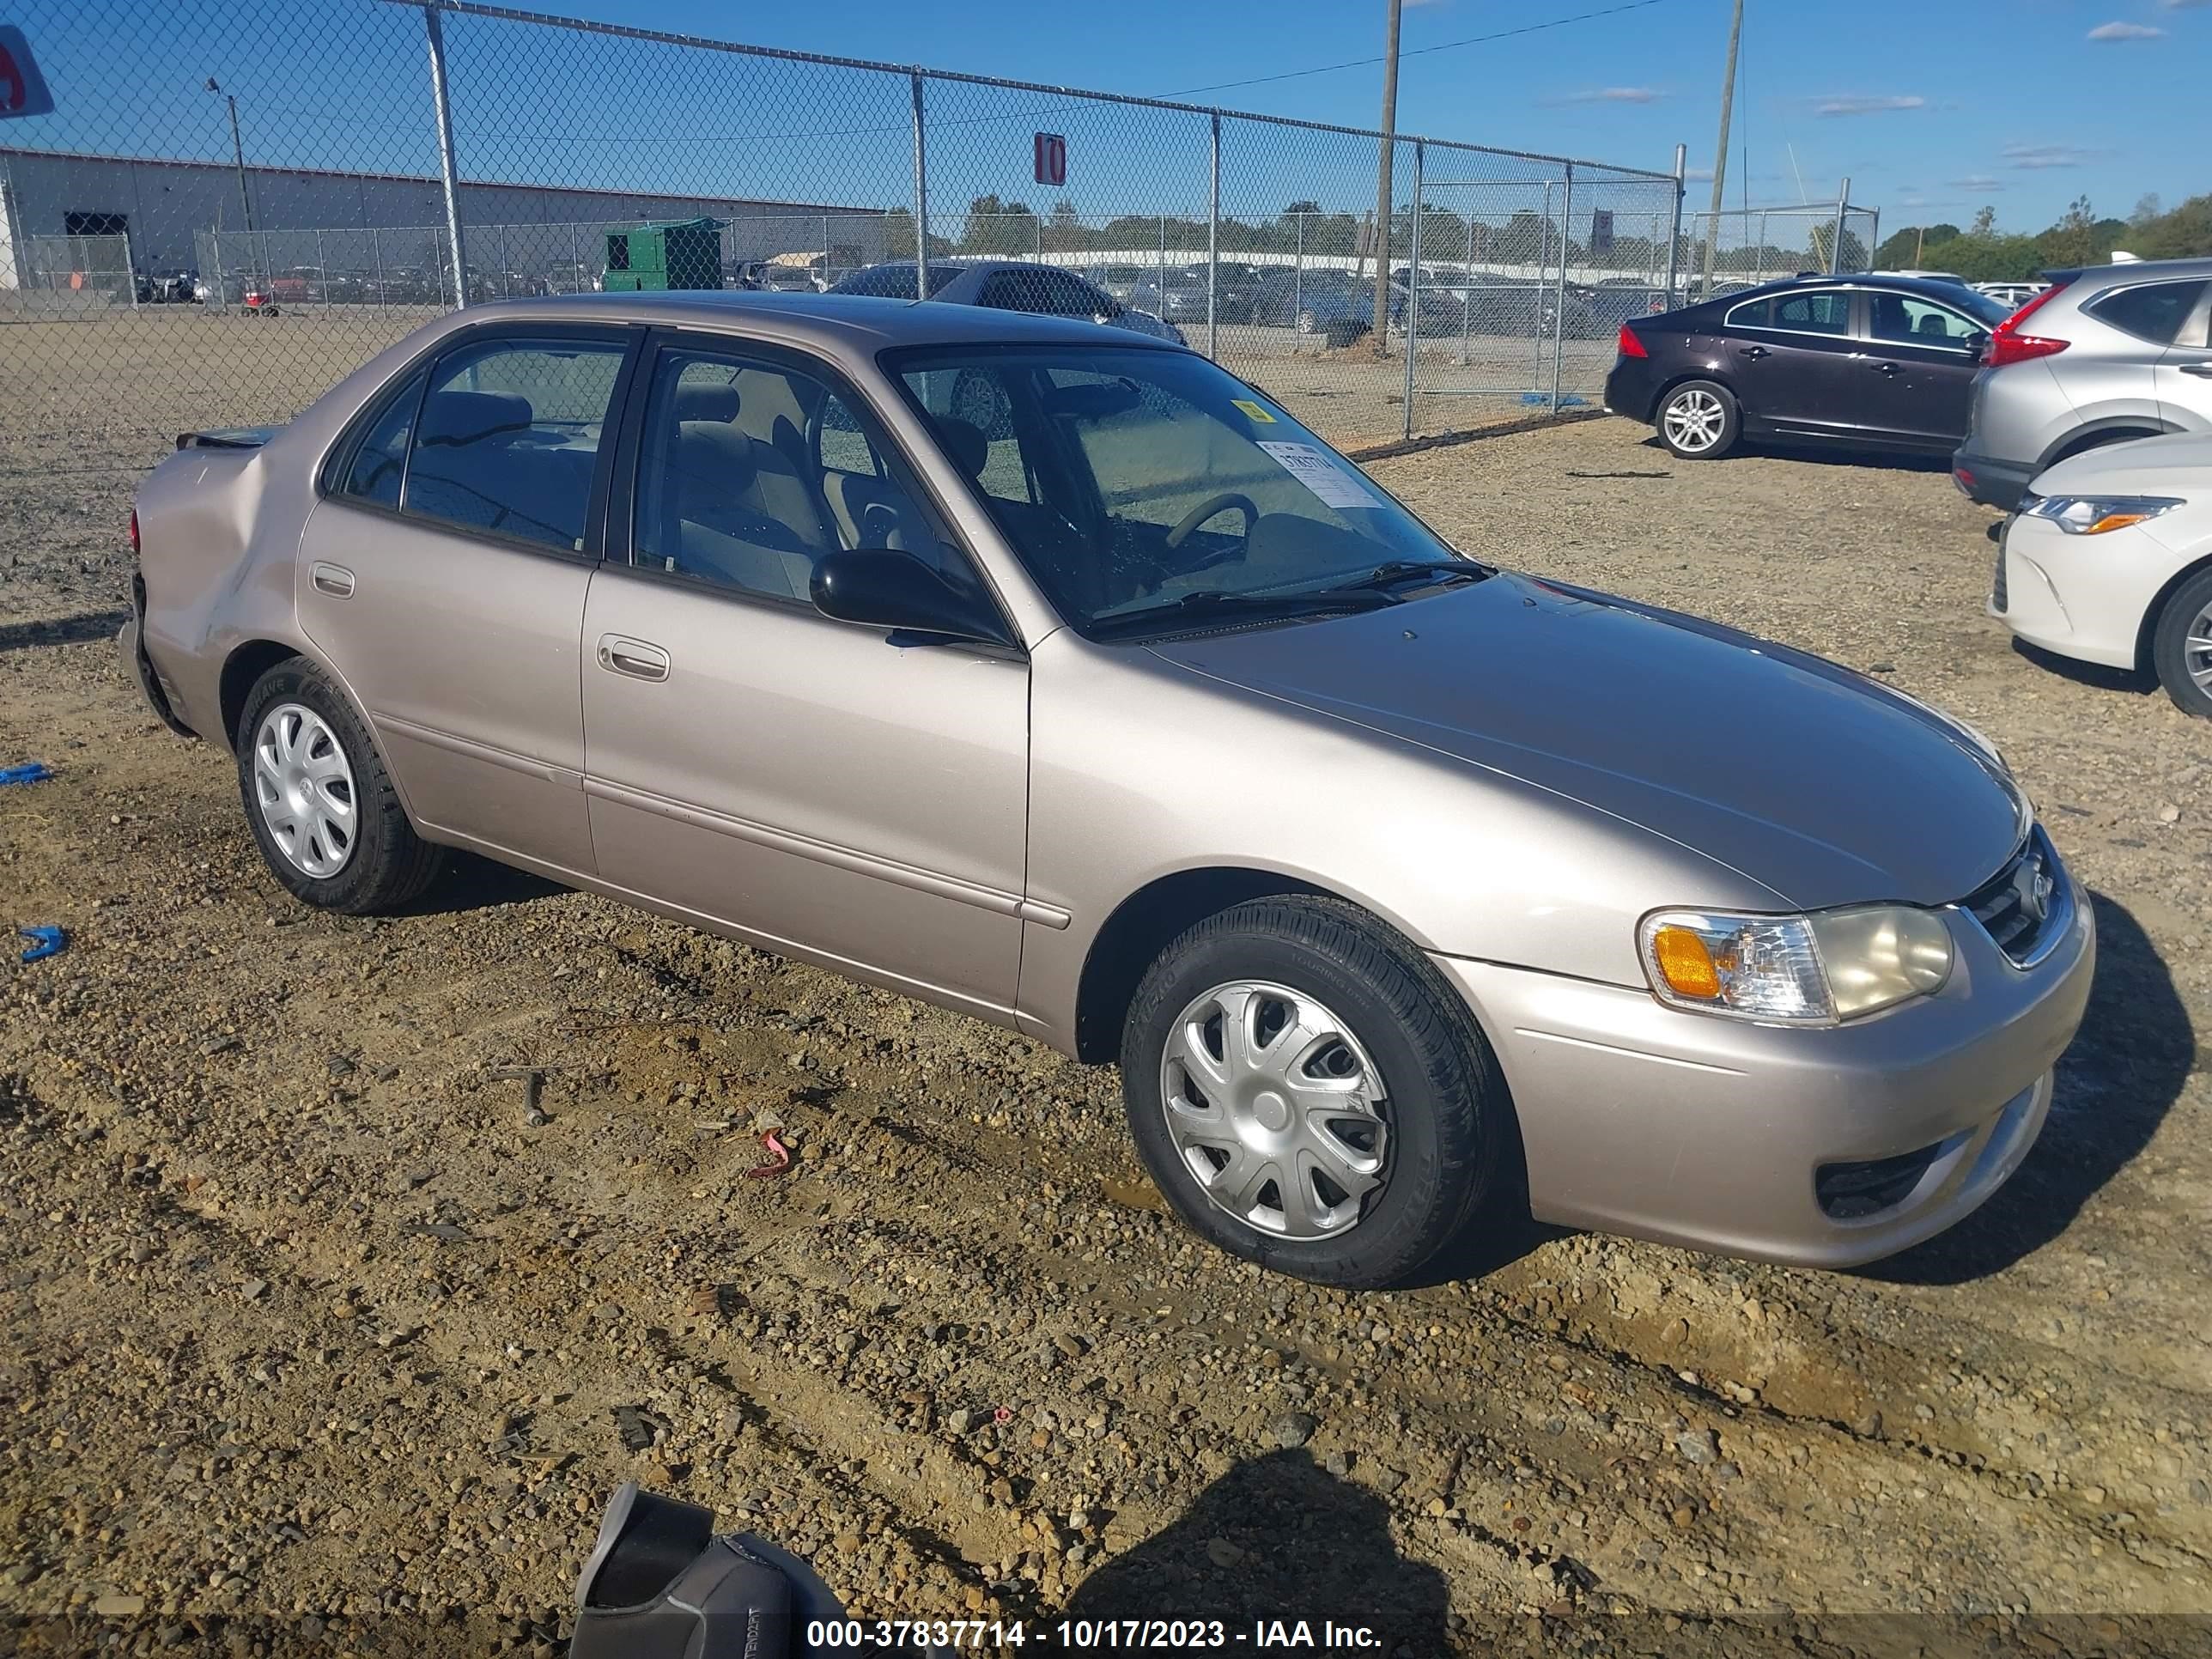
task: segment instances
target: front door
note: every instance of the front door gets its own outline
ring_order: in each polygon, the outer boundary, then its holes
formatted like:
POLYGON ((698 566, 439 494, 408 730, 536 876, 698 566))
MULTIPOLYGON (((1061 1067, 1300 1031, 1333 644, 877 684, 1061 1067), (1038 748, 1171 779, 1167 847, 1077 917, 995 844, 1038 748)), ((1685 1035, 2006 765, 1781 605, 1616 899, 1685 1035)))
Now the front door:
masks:
POLYGON ((1780 433, 1820 436, 1841 435, 1856 422, 1860 343, 1850 337, 1851 292, 1844 289, 1796 290, 1748 303, 1729 314, 1730 369, 1748 423, 1780 433))
POLYGON ((608 455, 600 441, 627 359, 641 337, 629 331, 539 326, 464 337, 372 411, 340 451, 332 487, 310 515, 297 561, 296 605, 305 633, 359 700, 413 816, 427 836, 583 874, 593 866, 581 784, 583 740, 579 641, 595 546, 593 502, 604 501, 608 455))
POLYGON ((1028 670, 1017 652, 915 641, 824 618, 808 599, 813 562, 828 552, 866 544, 929 560, 956 580, 975 577, 863 404, 826 367, 794 356, 670 337, 658 347, 614 495, 608 562, 592 578, 584 614, 586 789, 600 878, 665 908, 844 971, 1006 1017, 1018 987, 1026 833, 1028 670))
POLYGON ((1952 307, 1898 292, 1868 290, 1862 403, 1863 424, 1870 439, 1948 454, 1964 439, 1967 426, 1972 381, 1990 337, 1983 326, 1952 307))

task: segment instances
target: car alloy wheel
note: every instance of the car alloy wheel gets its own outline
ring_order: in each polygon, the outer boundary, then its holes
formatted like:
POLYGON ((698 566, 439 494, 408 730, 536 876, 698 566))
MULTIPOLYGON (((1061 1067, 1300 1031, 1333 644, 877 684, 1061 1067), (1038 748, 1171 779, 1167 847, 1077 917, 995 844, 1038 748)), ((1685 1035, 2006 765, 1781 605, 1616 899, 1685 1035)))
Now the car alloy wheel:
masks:
POLYGON ((1692 387, 1670 400, 1662 417, 1666 434, 1677 449, 1691 453, 1701 453, 1717 446, 1726 428, 1727 412, 1713 393, 1692 387))
POLYGON ((1388 1179, 1391 1146, 1385 1094, 1379 1072, 1348 1024, 1317 1000, 1286 986, 1259 981, 1237 981, 1213 986, 1192 1000, 1174 1021, 1162 1054, 1160 1093, 1169 1139, 1184 1167, 1215 1206, 1245 1225, 1281 1238, 1316 1239, 1342 1235, 1359 1224, 1364 1203, 1388 1179))
POLYGON ((2189 624, 2184 638, 2182 658, 2185 671, 2196 688, 2212 697, 2212 603, 2209 603, 2200 610, 2189 624))
POLYGON ((358 835, 357 799, 353 772, 341 742, 319 714, 300 702, 285 702, 270 709, 258 726, 252 753, 254 797, 270 838, 292 865, 309 877, 326 880, 343 871, 352 856, 358 835))

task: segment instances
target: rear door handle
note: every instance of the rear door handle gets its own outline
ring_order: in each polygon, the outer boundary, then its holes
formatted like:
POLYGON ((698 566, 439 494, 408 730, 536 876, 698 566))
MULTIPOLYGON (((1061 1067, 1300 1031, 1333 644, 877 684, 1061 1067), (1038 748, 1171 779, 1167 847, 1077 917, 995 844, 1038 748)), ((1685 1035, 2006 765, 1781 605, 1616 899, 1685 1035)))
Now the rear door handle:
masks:
POLYGON ((672 661, 666 651, 651 643, 621 635, 605 635, 598 641, 598 661, 605 670, 639 679, 659 682, 669 679, 672 661))
POLYGON ((1771 355, 1769 349, 1762 346, 1753 344, 1741 348, 1741 356, 1755 362, 1771 355))
POLYGON ((1893 377, 1900 372, 1900 366, 1893 362, 1882 361, 1871 363, 1869 367, 1875 372, 1888 377, 1893 377))
POLYGON ((2212 362, 2191 362, 2179 365, 2179 372, 2200 378, 2212 379, 2212 362))
POLYGON ((311 565, 311 583, 316 590, 334 598, 343 599, 350 597, 355 591, 356 579, 353 572, 344 567, 325 562, 316 562, 311 565))

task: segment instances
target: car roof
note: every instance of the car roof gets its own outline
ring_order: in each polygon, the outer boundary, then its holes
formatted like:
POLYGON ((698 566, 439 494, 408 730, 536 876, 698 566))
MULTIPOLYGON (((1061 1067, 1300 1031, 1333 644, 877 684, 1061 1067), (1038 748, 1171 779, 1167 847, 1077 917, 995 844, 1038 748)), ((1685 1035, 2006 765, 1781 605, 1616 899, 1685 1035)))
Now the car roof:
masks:
POLYGON ((1868 273, 1848 273, 1838 275, 1811 274, 1771 280, 1738 292, 1717 295, 1706 303, 1739 303, 1755 297, 1812 289, 1852 287, 1881 289, 1956 305, 1963 290, 1961 283, 1937 279, 1868 273))
POLYGON ((2212 276, 2212 256, 2185 258, 2118 261, 2100 265, 2051 269, 2042 273, 2043 280, 2056 283, 2083 279, 2124 279, 2130 282, 2148 282, 2212 276))
MULTIPOLYGON (((1094 322, 968 305, 837 294, 729 290, 673 290, 551 296, 470 307, 464 314, 473 322, 492 319, 638 324, 781 335, 793 343, 866 355, 892 347, 983 343, 1101 343, 1102 331, 1094 322)), ((1110 344, 1182 349, 1133 332, 1116 331, 1110 344)))

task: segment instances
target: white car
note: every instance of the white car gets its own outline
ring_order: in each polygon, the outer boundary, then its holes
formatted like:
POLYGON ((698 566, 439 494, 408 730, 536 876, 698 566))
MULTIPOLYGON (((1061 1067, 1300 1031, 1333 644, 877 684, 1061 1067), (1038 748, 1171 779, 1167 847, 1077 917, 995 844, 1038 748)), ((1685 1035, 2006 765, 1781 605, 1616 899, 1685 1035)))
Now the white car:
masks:
POLYGON ((2043 291, 2049 284, 2032 282, 1990 282, 1972 284, 1976 291, 2016 309, 2043 291))
POLYGON ((2184 433, 2121 443, 2083 452, 2039 473, 2004 526, 1989 609, 2021 640, 2060 655, 2102 665, 2154 672, 2175 703, 2189 714, 2212 719, 2212 436, 2184 433))

